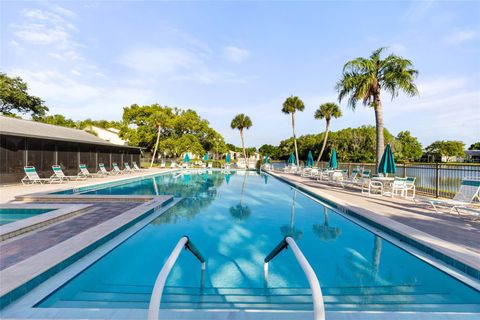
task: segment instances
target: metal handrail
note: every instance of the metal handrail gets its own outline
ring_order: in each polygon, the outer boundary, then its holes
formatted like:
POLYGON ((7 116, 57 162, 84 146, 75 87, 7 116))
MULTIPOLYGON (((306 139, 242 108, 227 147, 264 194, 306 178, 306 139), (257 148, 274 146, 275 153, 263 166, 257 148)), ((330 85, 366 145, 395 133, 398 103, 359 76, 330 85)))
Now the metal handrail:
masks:
POLYGON ((149 320, 155 320, 159 319, 159 315, 161 300, 165 284, 167 279, 170 272, 177 260, 183 248, 190 251, 201 263, 202 273, 202 279, 201 283, 203 284, 203 278, 205 267, 205 260, 198 250, 191 242, 187 236, 182 236, 168 258, 157 277, 152 293, 150 300, 149 306, 148 317, 149 320))
POLYGON ((264 260, 264 275, 265 287, 268 282, 268 263, 284 249, 290 246, 295 256, 297 261, 300 265, 309 283, 310 288, 312 292, 312 296, 314 312, 314 320, 325 320, 325 313, 323 297, 319 281, 313 269, 292 237, 287 236, 270 252, 264 260))

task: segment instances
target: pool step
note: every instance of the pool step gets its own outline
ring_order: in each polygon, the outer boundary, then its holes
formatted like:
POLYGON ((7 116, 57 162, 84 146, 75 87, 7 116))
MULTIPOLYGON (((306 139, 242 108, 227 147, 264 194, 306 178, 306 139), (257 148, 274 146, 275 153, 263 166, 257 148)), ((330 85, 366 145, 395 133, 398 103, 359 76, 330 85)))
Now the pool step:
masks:
MULTIPOLYGON (((291 288, 280 287, 274 288, 253 288, 207 287, 202 289, 197 287, 177 287, 169 286, 165 287, 161 305, 163 309, 195 309, 270 310, 312 310, 313 306, 310 288, 301 287, 291 288)), ((363 310, 366 306, 367 310, 421 310, 426 308, 434 310, 440 309, 453 311, 467 308, 469 303, 463 299, 454 297, 445 292, 428 292, 424 286, 373 286, 371 287, 328 287, 322 288, 325 305, 328 310, 363 310)), ((91 290, 79 292, 69 299, 55 302, 57 307, 124 308, 133 308, 144 309, 148 308, 152 286, 141 286, 101 284, 91 290)), ((472 309, 479 308, 472 303, 472 309)))

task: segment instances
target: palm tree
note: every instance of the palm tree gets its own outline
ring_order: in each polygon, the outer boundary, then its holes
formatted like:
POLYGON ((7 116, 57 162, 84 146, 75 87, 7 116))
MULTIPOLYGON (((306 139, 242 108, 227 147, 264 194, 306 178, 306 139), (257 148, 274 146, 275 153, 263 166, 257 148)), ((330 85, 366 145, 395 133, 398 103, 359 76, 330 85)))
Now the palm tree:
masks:
POLYGON ((252 126, 252 122, 250 118, 247 115, 243 114, 239 114, 235 116, 235 117, 231 122, 231 128, 233 129, 237 129, 240 131, 240 135, 242 144, 243 153, 245 161, 246 167, 247 165, 247 159, 244 141, 244 137, 243 132, 244 129, 248 129, 252 126))
POLYGON ((324 139, 320 153, 317 160, 317 166, 320 161, 324 151, 328 137, 329 129, 331 118, 338 118, 342 116, 342 113, 340 108, 337 104, 333 103, 325 103, 321 105, 316 111, 314 116, 316 120, 326 119, 326 126, 325 130, 324 139))
POLYGON ((247 172, 245 172, 242 185, 240 196, 240 200, 238 204, 229 208, 230 213, 235 219, 240 221, 245 220, 249 217, 251 213, 251 209, 246 205, 244 207, 243 202, 243 198, 245 187, 247 176, 247 172))
POLYGON ((293 96, 288 97, 283 104, 282 111, 283 113, 292 115, 292 128, 293 132, 294 144, 296 156, 296 162, 298 166, 299 164, 299 160, 295 128, 295 112, 298 111, 303 111, 305 107, 303 101, 299 98, 296 96, 291 95, 293 96))
POLYGON ((359 57, 344 64, 342 79, 337 83, 336 88, 339 94, 338 100, 341 102, 344 98, 348 96, 348 105, 354 110, 358 101, 362 101, 363 105, 373 107, 375 112, 376 128, 376 166, 378 167, 384 148, 384 137, 383 133, 384 127, 381 93, 382 89, 391 94, 392 99, 398 96, 399 90, 410 96, 418 95, 418 90, 414 82, 414 78, 418 75, 418 71, 414 69, 411 61, 396 55, 391 54, 382 60, 380 55, 386 48, 380 48, 372 52, 369 58, 359 57))
POLYGON ((157 137, 151 162, 150 167, 151 169, 153 166, 160 138, 162 126, 163 128, 168 118, 166 114, 164 112, 158 111, 159 112, 155 112, 152 116, 152 119, 156 127, 157 131, 157 137))

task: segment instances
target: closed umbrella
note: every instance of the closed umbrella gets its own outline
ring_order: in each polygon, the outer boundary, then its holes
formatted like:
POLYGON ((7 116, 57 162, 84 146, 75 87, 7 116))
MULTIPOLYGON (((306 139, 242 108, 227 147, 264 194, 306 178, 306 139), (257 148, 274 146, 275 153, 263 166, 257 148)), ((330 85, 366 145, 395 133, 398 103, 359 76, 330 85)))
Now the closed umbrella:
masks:
POLYGON ((337 158, 337 154, 335 149, 333 149, 331 154, 329 164, 329 168, 336 169, 338 167, 337 158))
POLYGON ((204 161, 208 161, 209 160, 209 156, 208 153, 206 153, 203 158, 204 161))
POLYGON ((269 157, 267 153, 264 158, 264 159, 263 163, 266 164, 268 164, 269 160, 269 157))
POLYGON ((231 161, 230 153, 227 153, 226 160, 225 160, 228 165, 231 161))
POLYGON ((184 158, 183 161, 184 162, 186 163, 190 161, 190 159, 188 153, 186 153, 184 158))
POLYGON ((307 159, 306 166, 309 167, 313 167, 314 163, 313 155, 312 154, 311 149, 308 154, 307 159))
POLYGON ((396 166, 393 154, 391 150, 391 148, 390 144, 387 144, 383 155, 380 162, 378 169, 378 173, 389 174, 387 173, 395 174, 396 172, 396 166))
POLYGON ((288 160, 288 164, 296 164, 296 159, 294 153, 292 152, 288 160))

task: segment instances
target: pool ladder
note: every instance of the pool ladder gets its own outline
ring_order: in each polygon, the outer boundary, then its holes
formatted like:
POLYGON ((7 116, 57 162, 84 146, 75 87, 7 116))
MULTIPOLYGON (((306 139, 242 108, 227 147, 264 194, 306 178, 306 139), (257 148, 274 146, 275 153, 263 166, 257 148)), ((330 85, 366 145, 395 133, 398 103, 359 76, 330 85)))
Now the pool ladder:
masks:
MULTIPOLYGON (((311 266, 292 237, 287 236, 270 252, 264 260, 264 286, 268 287, 268 268, 269 262, 273 259, 282 251, 290 246, 295 257, 304 272, 309 284, 312 294, 314 313, 314 320, 325 320, 325 314, 323 297, 319 282, 311 266)), ((170 272, 177 260, 183 248, 190 251, 201 263, 201 287, 204 286, 205 259, 189 239, 188 236, 182 236, 168 258, 157 277, 152 293, 149 304, 148 319, 153 320, 159 319, 160 304, 166 281, 170 272)))

